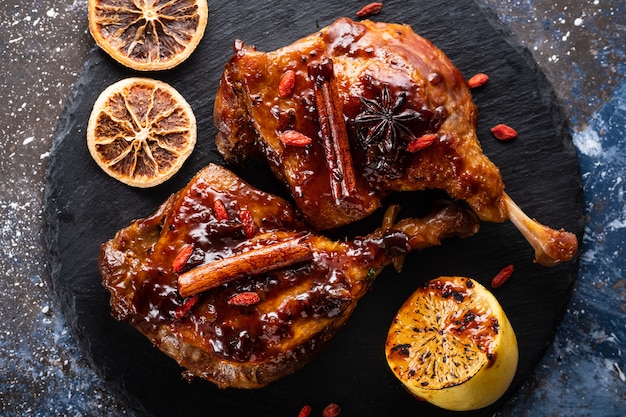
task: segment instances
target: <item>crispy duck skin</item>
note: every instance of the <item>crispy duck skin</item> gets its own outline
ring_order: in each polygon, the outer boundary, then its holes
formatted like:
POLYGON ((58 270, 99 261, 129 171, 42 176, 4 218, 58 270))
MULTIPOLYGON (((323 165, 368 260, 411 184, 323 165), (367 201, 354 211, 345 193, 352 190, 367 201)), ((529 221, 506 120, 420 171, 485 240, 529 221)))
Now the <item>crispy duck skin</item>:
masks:
POLYGON ((529 219, 507 195, 499 170, 483 153, 476 135, 477 110, 465 79, 445 54, 429 41, 414 33, 410 26, 342 18, 317 32, 273 52, 260 52, 240 41, 234 43, 235 54, 225 66, 214 107, 214 118, 218 131, 215 143, 228 164, 238 164, 251 157, 266 159, 275 175, 286 185, 308 224, 317 230, 332 229, 366 217, 379 207, 383 199, 393 192, 432 189, 443 189, 454 199, 465 200, 482 221, 497 222, 512 220, 535 249, 537 262, 550 266, 571 259, 577 251, 577 238, 568 232, 552 230, 529 219), (311 138, 311 144, 296 147, 280 138, 285 131, 296 131, 311 138), (292 88, 284 88, 286 72, 295 73, 292 88))
POLYGON ((114 318, 128 322, 193 375, 209 380, 221 387, 258 388, 294 372, 312 360, 350 316, 357 303, 383 268, 408 252, 439 244, 442 238, 470 236, 478 230, 478 220, 473 213, 456 205, 443 206, 422 219, 388 219, 383 227, 364 237, 338 242, 314 234, 298 219, 298 215, 286 201, 253 188, 224 167, 210 165, 198 173, 187 186, 166 200, 153 215, 133 222, 101 246, 99 266, 103 284, 111 293, 110 302, 114 318))

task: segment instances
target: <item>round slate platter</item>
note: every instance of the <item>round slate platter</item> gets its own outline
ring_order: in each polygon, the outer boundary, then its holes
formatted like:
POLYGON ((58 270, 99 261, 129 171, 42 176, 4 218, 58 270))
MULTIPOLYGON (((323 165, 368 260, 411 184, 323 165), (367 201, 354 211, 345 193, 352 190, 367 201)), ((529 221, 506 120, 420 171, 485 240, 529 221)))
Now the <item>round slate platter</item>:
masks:
MULTIPOLYGON (((172 416, 296 416, 303 405, 310 404, 317 415, 331 401, 342 405, 342 416, 444 416, 453 414, 413 399, 388 370, 383 351, 387 329, 396 310, 420 283, 441 275, 468 275, 486 284, 502 267, 513 263, 516 271, 507 285, 493 291, 505 309, 518 336, 520 359, 517 375, 507 395, 491 407, 465 414, 473 416, 491 416, 501 403, 514 392, 528 376, 551 340, 568 300, 577 274, 577 261, 550 268, 534 265, 532 250, 511 224, 484 224, 478 234, 470 239, 446 241, 442 246, 408 256, 402 274, 387 269, 361 301, 350 321, 311 364, 266 388, 255 390, 221 390, 206 381, 185 382, 178 365, 155 348, 128 324, 115 322, 110 315, 108 292, 101 287, 97 267, 98 247, 133 219, 148 216, 171 193, 182 187, 198 169, 210 162, 223 163, 212 142, 216 132, 212 120, 213 101, 223 66, 232 53, 233 40, 239 38, 263 51, 276 49, 315 31, 342 16, 353 16, 364 3, 327 0, 303 3, 284 0, 210 3, 209 23, 204 39, 190 59, 175 69, 165 72, 140 74, 121 67, 97 48, 92 51, 55 132, 45 190, 45 240, 48 245, 52 287, 58 296, 73 333, 96 370, 137 415, 172 416), (198 119, 199 144, 180 172, 165 184, 149 190, 132 189, 108 177, 93 162, 86 147, 85 130, 93 103, 102 90, 119 79, 137 75, 153 77, 170 83, 189 101, 198 119)), ((470 0, 388 1, 375 20, 410 24, 416 32, 430 39, 448 55, 466 77, 482 71, 490 75, 488 84, 472 92, 479 109, 479 135, 485 152, 500 168, 509 193, 530 216, 556 228, 566 228, 581 237, 583 229, 583 203, 577 159, 565 121, 549 86, 529 55, 492 16, 470 0), (501 143, 490 136, 489 127, 503 122, 519 130, 519 139, 501 143)), ((236 170, 244 179, 269 192, 286 195, 263 164, 255 162, 236 170)), ((424 210, 434 193, 409 193, 389 199, 403 204, 405 214, 414 215, 424 210)), ((368 233, 380 223, 380 212, 369 219, 334 233, 335 238, 368 233)))

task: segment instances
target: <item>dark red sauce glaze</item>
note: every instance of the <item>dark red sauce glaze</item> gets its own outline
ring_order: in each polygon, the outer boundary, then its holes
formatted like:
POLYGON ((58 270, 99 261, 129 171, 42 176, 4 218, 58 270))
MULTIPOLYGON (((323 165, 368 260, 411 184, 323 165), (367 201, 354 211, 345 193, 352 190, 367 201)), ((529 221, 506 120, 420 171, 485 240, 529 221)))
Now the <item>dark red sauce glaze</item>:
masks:
POLYGON ((442 189, 453 198, 467 201, 482 220, 503 221, 507 213, 500 201, 504 189, 498 169, 482 154, 475 132, 477 112, 465 80, 446 55, 427 40, 415 34, 409 26, 364 21, 356 22, 343 17, 318 32, 272 52, 262 53, 240 42, 235 45, 236 53, 226 65, 216 99, 214 116, 219 132, 216 139, 218 149, 229 163, 240 163, 251 156, 265 159, 275 174, 288 188, 309 225, 318 230, 332 229, 362 219, 380 207, 382 200, 395 191, 442 189), (326 120, 325 110, 318 109, 315 78, 309 69, 331 59, 334 73, 333 83, 340 101, 341 115, 332 119, 345 126, 356 183, 356 191, 340 199, 333 198, 340 177, 326 161, 324 142, 328 135, 323 134, 319 114, 326 120), (305 147, 286 146, 277 139, 284 130, 295 130, 313 140, 305 147), (293 89, 288 97, 280 93, 281 78, 287 71, 295 73, 293 89), (408 145, 427 135, 434 137, 425 148, 408 145))
POLYGON ((386 264, 389 254, 403 255, 409 250, 406 235, 396 232, 382 233, 377 237, 357 239, 349 243, 334 243, 320 237, 316 244, 312 261, 257 276, 251 276, 227 283, 198 295, 197 300, 183 299, 177 291, 177 277, 173 264, 180 251, 189 245, 195 247, 184 268, 190 268, 298 234, 305 230, 293 211, 283 200, 239 184, 226 190, 214 188, 204 180, 194 181, 166 203, 167 207, 149 218, 136 222, 116 235, 116 248, 124 254, 107 245, 103 246, 100 263, 106 286, 112 293, 115 300, 112 304, 116 318, 130 322, 146 333, 154 333, 159 326, 168 325, 172 332, 192 332, 203 347, 226 359, 240 362, 261 360, 281 353, 285 340, 292 338, 295 324, 299 320, 326 320, 342 315, 366 290, 371 282, 370 269, 376 273, 386 264), (239 214, 244 210, 251 212, 258 234, 251 239, 245 238, 239 214), (259 295, 259 302, 248 306, 233 305, 229 300, 241 292, 253 292, 259 295), (229 220, 217 219, 213 208, 216 198, 223 202, 228 212, 229 220), (347 265, 356 265, 360 268, 347 269, 347 265))
MULTIPOLYGON (((374 211, 391 192, 401 190, 445 189, 453 198, 466 199, 479 213, 501 195, 501 180, 494 166, 477 167, 484 157, 475 143, 475 107, 462 76, 444 54, 428 41, 416 35, 408 26, 377 24, 340 19, 321 31, 277 51, 263 54, 242 43, 235 45, 236 53, 226 66, 216 100, 215 119, 219 132, 215 143, 228 162, 241 162, 249 157, 260 157, 268 161, 275 175, 286 184, 309 224, 319 230, 336 227, 361 219, 374 211), (315 97, 315 81, 309 69, 329 59, 333 61, 334 77, 342 110, 340 122, 345 124, 356 181, 356 192, 338 201, 332 198, 332 175, 327 166, 315 97), (304 147, 285 146, 275 139, 285 130, 294 130, 312 138, 312 143, 304 147), (436 135, 431 146, 413 153, 407 151, 408 144, 425 135, 436 135), (294 89, 288 97, 280 94, 280 80, 287 70, 294 73, 294 89), (333 216, 325 215, 332 210, 333 216)), ((488 218, 501 216, 499 207, 489 210, 488 218)))
MULTIPOLYGON (((407 158, 406 147, 409 141, 428 133, 436 133, 447 116, 446 108, 440 105, 433 107, 428 101, 425 80, 414 79, 411 63, 404 61, 400 55, 388 56, 388 50, 377 47, 379 39, 369 36, 366 28, 361 23, 345 20, 340 20, 326 30, 323 37, 328 55, 339 57, 343 61, 367 59, 372 61, 345 90, 351 93, 344 95, 343 108, 356 164, 372 189, 379 188, 383 176, 387 178, 397 178, 405 174, 406 161, 398 160, 407 158), (391 132, 396 131, 398 138, 390 149, 382 150, 378 143, 371 143, 371 132, 376 126, 375 122, 366 127, 356 121, 358 116, 367 111, 362 99, 369 100, 381 106, 379 118, 392 124, 391 132), (405 111, 413 111, 416 117, 399 124, 396 116, 405 111), (390 97, 389 103, 385 103, 383 98, 385 93, 390 97), (403 104, 394 108, 400 100, 403 104)), ((340 67, 344 77, 350 78, 348 65, 340 67)), ((437 85, 442 82, 442 77, 438 76, 435 81, 437 85)), ((404 36, 399 31, 398 36, 404 36)))

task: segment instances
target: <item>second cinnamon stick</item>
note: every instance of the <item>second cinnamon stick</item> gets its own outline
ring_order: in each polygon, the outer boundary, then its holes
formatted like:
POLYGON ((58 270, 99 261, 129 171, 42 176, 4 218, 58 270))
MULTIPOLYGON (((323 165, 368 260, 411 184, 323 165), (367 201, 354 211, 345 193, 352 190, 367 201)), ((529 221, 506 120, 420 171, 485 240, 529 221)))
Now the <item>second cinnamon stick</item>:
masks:
POLYGON ((200 293, 245 276, 257 275, 279 269, 297 263, 312 259, 312 248, 306 240, 307 235, 287 239, 266 245, 219 260, 202 265, 180 275, 178 279, 178 288, 182 297, 188 297, 200 293))

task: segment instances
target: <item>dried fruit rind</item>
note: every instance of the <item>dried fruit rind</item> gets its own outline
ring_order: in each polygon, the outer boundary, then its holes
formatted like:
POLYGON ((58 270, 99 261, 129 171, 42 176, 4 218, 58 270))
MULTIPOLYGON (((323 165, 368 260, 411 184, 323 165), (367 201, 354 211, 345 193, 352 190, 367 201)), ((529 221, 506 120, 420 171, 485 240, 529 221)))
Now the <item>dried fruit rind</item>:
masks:
POLYGON ((146 71, 164 70, 173 68, 188 58, 198 45, 204 34, 208 19, 208 0, 89 0, 88 7, 89 29, 96 43, 113 58, 122 64, 135 70, 146 71))
POLYGON ((385 348, 387 361, 394 374, 413 395, 445 409, 459 411, 479 409, 494 403, 502 396, 510 385, 516 372, 518 360, 518 345, 513 328, 496 298, 478 282, 466 277, 440 277, 427 283, 412 294, 399 310, 390 328, 385 348))
POLYGON ((195 116, 189 104, 174 88, 163 82, 147 78, 127 78, 111 85, 101 93, 94 105, 87 129, 87 143, 90 154, 98 165, 110 176, 130 186, 145 188, 161 184, 177 172, 194 149, 197 134, 195 116))

